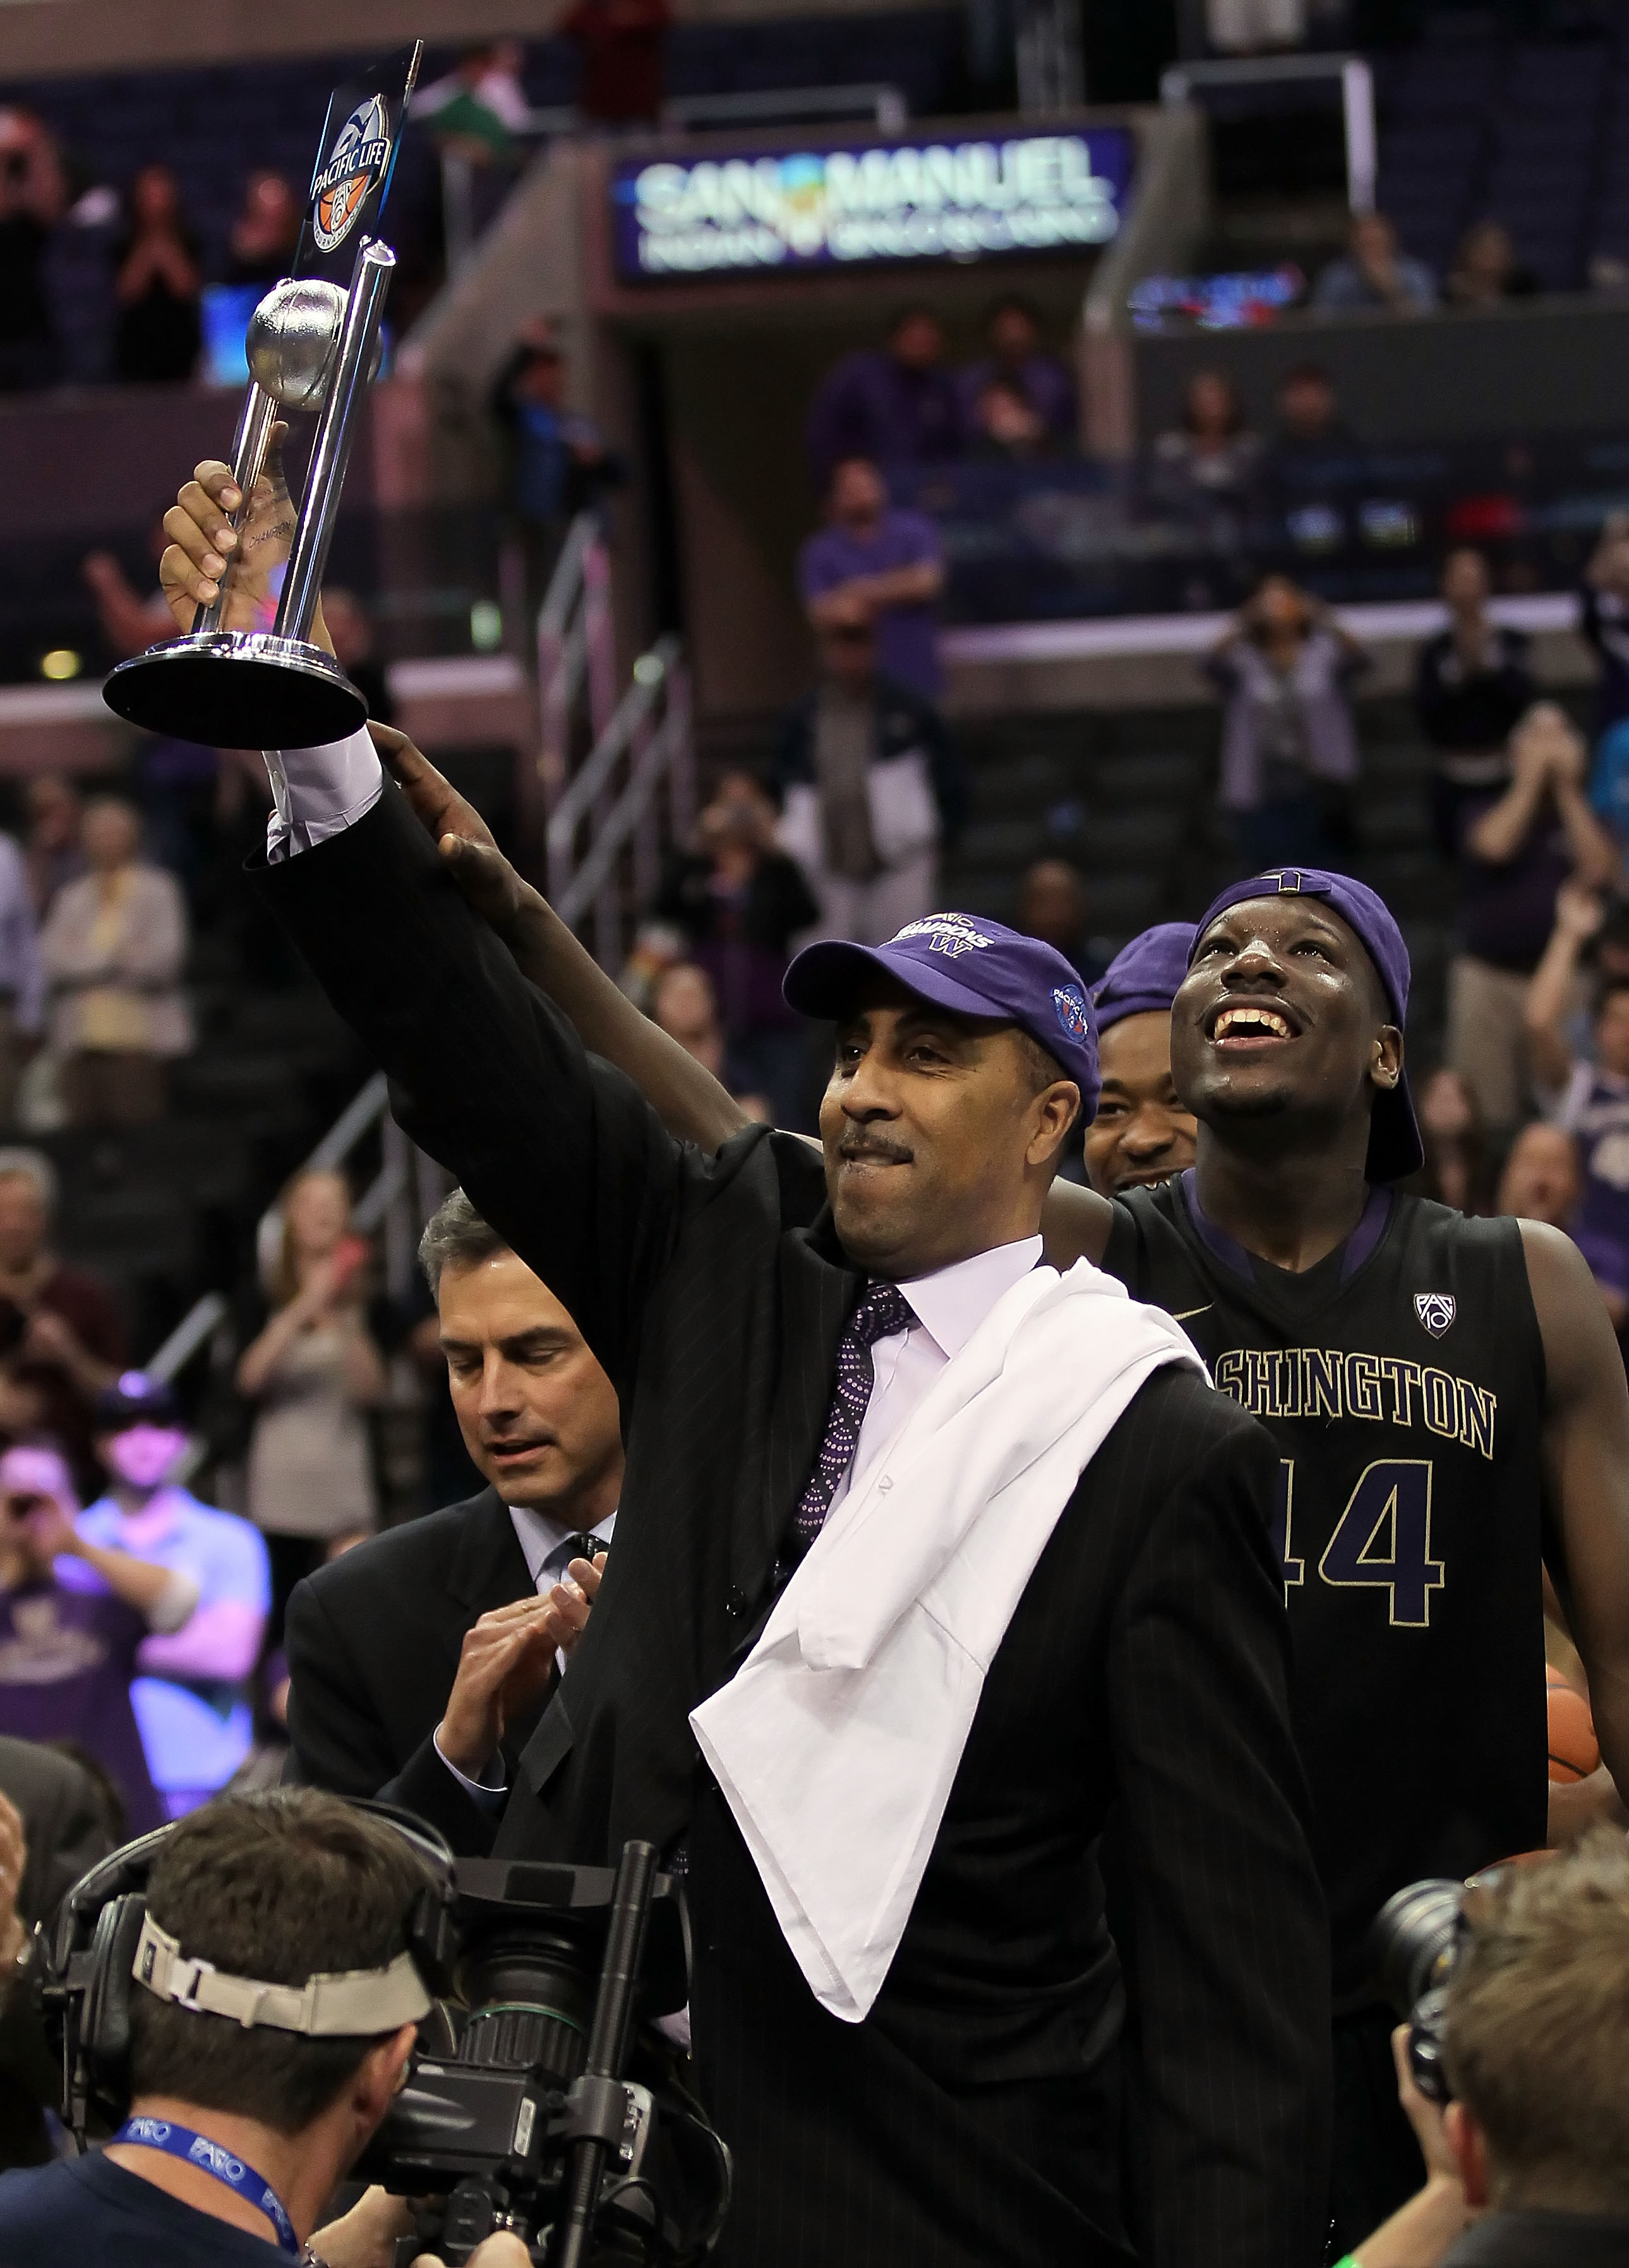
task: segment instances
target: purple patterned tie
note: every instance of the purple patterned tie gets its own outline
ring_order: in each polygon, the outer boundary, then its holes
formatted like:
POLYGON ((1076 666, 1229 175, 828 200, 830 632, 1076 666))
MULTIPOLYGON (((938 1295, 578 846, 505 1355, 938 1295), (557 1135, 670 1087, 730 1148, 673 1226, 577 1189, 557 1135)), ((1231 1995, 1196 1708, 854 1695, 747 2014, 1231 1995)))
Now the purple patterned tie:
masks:
POLYGON ((896 1285, 880 1281, 867 1288, 849 1319, 838 1347, 835 1390, 812 1473, 796 1506, 789 1543, 791 1558, 802 1557, 820 1531, 839 1483, 852 1461, 874 1384, 871 1349, 879 1339, 912 1328, 917 1319, 896 1285))

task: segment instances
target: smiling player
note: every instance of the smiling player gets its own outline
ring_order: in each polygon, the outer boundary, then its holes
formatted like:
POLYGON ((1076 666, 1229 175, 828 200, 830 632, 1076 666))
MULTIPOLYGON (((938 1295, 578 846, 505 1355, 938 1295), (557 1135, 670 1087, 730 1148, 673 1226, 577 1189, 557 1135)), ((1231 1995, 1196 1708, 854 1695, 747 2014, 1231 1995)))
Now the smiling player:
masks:
POLYGON ((1373 891, 1334 873, 1288 871, 1232 885, 1206 914, 1170 1020, 1174 1086, 1199 1120, 1194 1167, 1159 1187, 1128 1189, 1112 1207, 1088 1191, 1059 1189, 1047 1225, 1049 1257, 1082 1251, 1184 1322, 1221 1388, 1263 1419, 1280 1444, 1278 1534, 1296 1652, 1298 1730, 1314 1793, 1316 1850, 1332 1911, 1336 1999, 1336 2251, 1346 2250, 1419 2183, 1419 2161, 1397 2105, 1385 2012, 1374 1999, 1364 1945, 1372 1917, 1392 1890, 1425 1875, 1457 1876, 1546 1839, 1541 1558, 1566 1598, 1589 1676, 1603 1754, 1619 1780, 1629 1768, 1629 1392, 1611 1328, 1583 1259, 1565 1234, 1538 1223, 1473 1219, 1392 1189, 1421 1159, 1402 1061, 1409 963, 1398 926, 1373 891))
POLYGON ((1113 1197, 1133 1187, 1150 1187, 1193 1164, 1197 1123, 1178 1097, 1171 1071, 1170 1013, 1174 996, 1184 980, 1196 933, 1190 924, 1158 924, 1135 938, 1117 955, 1092 992, 1098 1021, 1101 1090, 1096 1116, 1085 1131, 1084 1157, 1089 1184, 1102 1196, 1113 1197))

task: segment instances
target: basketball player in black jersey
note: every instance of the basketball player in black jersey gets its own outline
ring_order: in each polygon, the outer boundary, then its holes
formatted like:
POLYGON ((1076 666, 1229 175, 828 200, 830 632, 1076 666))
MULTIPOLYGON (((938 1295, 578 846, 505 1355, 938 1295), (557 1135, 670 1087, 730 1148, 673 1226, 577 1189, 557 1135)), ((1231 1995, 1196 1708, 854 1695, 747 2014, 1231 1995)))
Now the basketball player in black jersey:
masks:
MULTIPOLYGON (((1296 1653, 1300 1736, 1317 1806, 1320 1866, 1332 1911, 1338 2016, 1335 2252, 1347 2250, 1420 2183, 1420 2158, 1397 2104, 1386 2012, 1370 1985, 1365 1941, 1374 1913, 1396 1888, 1427 1874, 1458 1875, 1545 1840, 1547 1786, 1540 1564, 1561 1591, 1586 1667, 1605 1765, 1629 1786, 1629 1393, 1616 1340, 1587 1266, 1567 1237, 1541 1224, 1476 1220, 1390 1188, 1419 1163, 1419 1140, 1402 1065, 1409 963, 1397 925, 1375 894, 1341 876, 1285 871, 1232 887, 1204 917, 1171 1015, 1177 1089, 1200 1122, 1194 1167, 1174 1179, 1116 1198, 1058 1186, 1046 1221, 1050 1260, 1092 1259, 1183 1322, 1222 1388, 1259 1415, 1281 1443, 1279 1539, 1296 1653)), ((717 1083, 638 1015, 497 853, 481 821, 400 737, 375 729, 381 748, 471 899, 595 1048, 637 1079, 671 1127, 713 1148, 745 1122, 717 1083)))
POLYGON ((1185 976, 1195 935, 1192 924, 1158 924, 1130 941, 1114 959, 1092 991, 1097 1016, 1100 1092, 1096 1115, 1084 1131, 1084 1162, 1088 1184, 1104 1197, 1116 1197, 1134 1187, 1153 1185, 1192 1164, 1198 1127, 1177 1096, 1171 1073, 1170 1028, 1171 1003, 1185 976))
POLYGON ((1390 1189, 1420 1161, 1402 1063, 1408 968, 1401 935, 1375 894, 1340 876, 1291 872, 1233 886, 1207 914, 1172 1013, 1172 1074, 1200 1126, 1192 1171, 1106 1207, 1068 1190, 1081 1250, 1184 1322, 1220 1387, 1260 1416, 1281 1444, 1279 1539, 1296 1653, 1298 1728, 1316 1804, 1316 1846, 1332 1912, 1337 2017, 1336 2251, 1346 2250, 1419 2180, 1419 2162, 1396 2104, 1385 2011, 1376 2004, 1365 1948, 1371 1918, 1395 1889, 1423 1875, 1457 1875, 1546 1839, 1541 1565, 1556 1579, 1589 1669, 1604 1758, 1619 1780, 1629 1764, 1629 1394, 1611 1326, 1581 1255, 1561 1233, 1539 1224, 1475 1220, 1390 1189))

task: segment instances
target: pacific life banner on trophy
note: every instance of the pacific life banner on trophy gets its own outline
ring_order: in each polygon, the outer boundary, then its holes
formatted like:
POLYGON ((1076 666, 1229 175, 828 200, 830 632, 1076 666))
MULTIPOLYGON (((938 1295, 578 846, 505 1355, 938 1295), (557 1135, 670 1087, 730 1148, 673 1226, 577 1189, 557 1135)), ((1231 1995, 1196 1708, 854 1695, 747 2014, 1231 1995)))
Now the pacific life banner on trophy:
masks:
POLYGON ((385 57, 365 76, 337 87, 332 94, 308 198, 305 219, 292 273, 300 277, 324 277, 340 284, 349 283, 359 245, 374 231, 389 191, 400 144, 400 127, 414 91, 421 49, 416 44, 385 57))
POLYGON ((613 165, 611 180, 617 274, 627 284, 723 274, 812 271, 861 264, 964 261, 1096 248, 1119 233, 1134 169, 1134 141, 1124 128, 961 141, 814 148, 787 154, 748 151, 693 161, 625 159, 613 165))

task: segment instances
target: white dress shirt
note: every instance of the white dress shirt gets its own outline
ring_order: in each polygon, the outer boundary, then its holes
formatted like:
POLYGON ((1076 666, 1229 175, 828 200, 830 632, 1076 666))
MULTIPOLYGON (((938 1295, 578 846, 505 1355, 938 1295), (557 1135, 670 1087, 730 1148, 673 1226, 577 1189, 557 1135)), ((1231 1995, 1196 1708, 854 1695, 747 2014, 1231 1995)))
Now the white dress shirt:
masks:
MULTIPOLYGON (((581 1534, 591 1534, 600 1547, 608 1549, 617 1516, 614 1511, 586 1529, 580 1529, 533 1508, 510 1506, 507 1508, 532 1580, 539 1595, 565 1579, 569 1557, 563 1551, 568 1539, 581 1534)), ((495 1814, 501 1808, 508 1791, 500 1756, 487 1768, 499 1776, 476 1781, 449 1761, 432 1735, 437 1756, 480 1808, 495 1814)), ((567 1657, 557 1650, 557 1666, 563 1675, 567 1657)))
POLYGON ((897 1285, 918 1321, 913 1328, 878 1339, 872 1347, 873 1388, 859 1431, 855 1457, 834 1491, 830 1509, 833 1513, 853 1488, 863 1488, 935 1380, 963 1347, 1007 1292, 1040 1263, 1043 1240, 1038 1235, 989 1249, 922 1278, 897 1285))
POLYGON ((268 821, 268 859, 271 864, 313 846, 361 820, 383 792, 384 775, 378 755, 364 727, 345 740, 303 749, 264 750, 275 804, 268 821))

